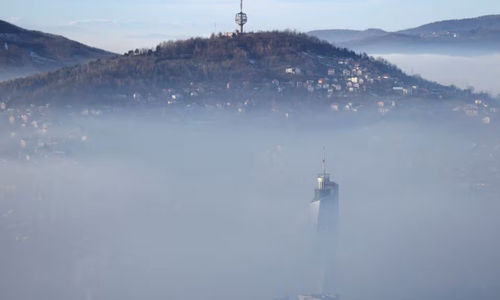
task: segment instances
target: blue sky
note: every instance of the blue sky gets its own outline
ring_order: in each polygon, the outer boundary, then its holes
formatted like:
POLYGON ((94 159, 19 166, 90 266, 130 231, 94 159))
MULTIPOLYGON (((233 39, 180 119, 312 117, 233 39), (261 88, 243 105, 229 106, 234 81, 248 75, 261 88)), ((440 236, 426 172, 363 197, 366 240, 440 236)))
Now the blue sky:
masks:
MULTIPOLYGON (((63 35, 87 44, 113 51, 120 52, 133 48, 152 47, 161 41, 196 36, 206 36, 215 31, 230 31, 235 30, 234 15, 239 9, 239 0, 144 0, 140 1, 126 0, 88 0, 84 1, 68 0, 3 0, 0 18, 24 27, 63 35)), ((334 28, 363 29, 376 27, 388 30, 394 30, 407 28, 438 20, 470 17, 500 13, 500 0, 478 0, 472 1, 450 0, 323 0, 245 0, 243 9, 249 14, 249 22, 247 26, 248 30, 291 29, 306 31, 315 29, 334 28)))

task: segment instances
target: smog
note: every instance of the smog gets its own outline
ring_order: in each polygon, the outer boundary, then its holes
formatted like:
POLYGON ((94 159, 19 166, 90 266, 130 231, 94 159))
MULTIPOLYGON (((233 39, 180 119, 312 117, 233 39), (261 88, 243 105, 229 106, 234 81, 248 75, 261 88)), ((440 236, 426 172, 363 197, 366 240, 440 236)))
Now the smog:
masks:
POLYGON ((416 118, 410 119, 383 117, 378 120, 340 127, 330 123, 294 123, 289 120, 270 122, 251 117, 233 123, 233 116, 220 115, 216 122, 199 117, 175 122, 160 118, 103 115, 96 116, 70 116, 48 125, 46 134, 73 137, 65 152, 42 156, 26 150, 35 140, 26 137, 24 146, 18 143, 20 136, 7 132, 2 135, 2 145, 15 144, 13 152, 3 154, 0 183, 0 253, 0 299, 272 299, 315 291, 318 285, 314 226, 309 214, 309 205, 314 196, 315 178, 320 172, 324 146, 326 150, 326 167, 333 180, 339 184, 339 243, 335 255, 336 264, 335 279, 342 299, 495 299, 500 291, 500 244, 497 238, 499 204, 498 195, 500 140, 496 123, 485 124, 479 121, 416 118))
POLYGON ((464 56, 458 56, 431 54, 415 54, 411 55, 405 54, 387 54, 381 56, 389 61, 397 65, 410 74, 418 74, 428 79, 448 85, 454 85, 464 89, 468 88, 472 88, 476 91, 489 93, 493 95, 500 95, 500 90, 497 79, 500 75, 500 55, 497 53, 493 54, 464 56))

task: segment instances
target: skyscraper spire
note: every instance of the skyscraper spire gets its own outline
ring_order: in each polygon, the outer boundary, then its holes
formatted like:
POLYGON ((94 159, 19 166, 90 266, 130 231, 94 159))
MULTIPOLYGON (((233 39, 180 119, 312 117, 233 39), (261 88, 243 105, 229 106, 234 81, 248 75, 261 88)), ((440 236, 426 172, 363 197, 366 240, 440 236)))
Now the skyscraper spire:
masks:
POLYGON ((322 166, 323 174, 326 174, 326 147, 323 147, 323 151, 322 166))

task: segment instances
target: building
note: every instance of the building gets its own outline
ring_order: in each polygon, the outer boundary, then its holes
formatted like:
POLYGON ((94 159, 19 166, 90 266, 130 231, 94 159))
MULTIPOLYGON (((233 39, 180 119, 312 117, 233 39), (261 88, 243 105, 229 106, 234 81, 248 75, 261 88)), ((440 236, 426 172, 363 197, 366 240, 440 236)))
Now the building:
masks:
POLYGON ((311 204, 317 211, 316 219, 317 229, 318 233, 335 233, 337 228, 339 204, 339 188, 338 184, 330 180, 330 174, 326 172, 325 163, 325 159, 323 159, 323 173, 319 174, 317 178, 317 186, 314 193, 314 197, 311 204))
POLYGON ((287 74, 298 75, 302 74, 302 72, 300 68, 293 67, 289 67, 285 69, 285 73, 287 74))
POLYGON ((321 294, 334 294, 338 291, 335 281, 335 261, 337 238, 339 211, 339 185, 330 180, 330 174, 326 172, 326 161, 324 157, 322 162, 323 166, 323 172, 317 176, 317 186, 314 191, 314 197, 311 204, 316 223, 317 239, 318 267, 318 292, 321 294))

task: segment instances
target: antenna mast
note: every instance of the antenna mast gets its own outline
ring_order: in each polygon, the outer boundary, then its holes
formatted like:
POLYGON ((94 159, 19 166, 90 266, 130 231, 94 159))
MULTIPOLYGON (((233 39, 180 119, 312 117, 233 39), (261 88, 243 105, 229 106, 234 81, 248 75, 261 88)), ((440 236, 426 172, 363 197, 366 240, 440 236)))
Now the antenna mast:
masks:
POLYGON ((240 12, 236 14, 235 21, 239 27, 240 27, 239 32, 241 35, 243 32, 243 28, 244 26, 247 22, 247 16, 244 12, 243 14, 243 0, 240 0, 240 12))
POLYGON ((323 147, 323 155, 322 164, 323 174, 326 175, 326 149, 327 148, 323 147))

